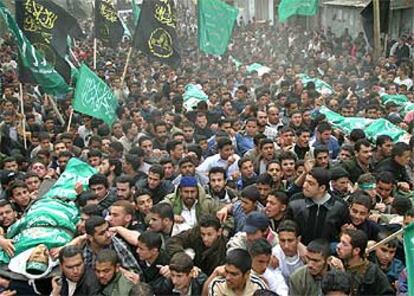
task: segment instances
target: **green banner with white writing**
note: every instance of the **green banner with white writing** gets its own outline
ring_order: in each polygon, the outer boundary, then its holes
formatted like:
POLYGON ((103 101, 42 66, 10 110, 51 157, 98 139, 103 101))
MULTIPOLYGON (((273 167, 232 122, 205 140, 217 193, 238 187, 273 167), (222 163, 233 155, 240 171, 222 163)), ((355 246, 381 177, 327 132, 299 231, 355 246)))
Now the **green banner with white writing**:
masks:
POLYGON ((83 64, 80 69, 73 102, 73 106, 74 110, 102 120, 110 126, 117 118, 116 111, 118 107, 118 103, 109 86, 103 81, 91 70, 84 64, 83 64))
POLYGON ((316 14, 318 10, 318 0, 282 0, 280 4, 278 9, 279 21, 283 23, 287 21, 290 16, 297 15, 311 16, 316 14))
POLYGON ((219 0, 198 0, 198 12, 199 46, 201 50, 208 54, 217 55, 223 55, 226 51, 233 32, 233 28, 238 16, 239 11, 238 9, 219 0))

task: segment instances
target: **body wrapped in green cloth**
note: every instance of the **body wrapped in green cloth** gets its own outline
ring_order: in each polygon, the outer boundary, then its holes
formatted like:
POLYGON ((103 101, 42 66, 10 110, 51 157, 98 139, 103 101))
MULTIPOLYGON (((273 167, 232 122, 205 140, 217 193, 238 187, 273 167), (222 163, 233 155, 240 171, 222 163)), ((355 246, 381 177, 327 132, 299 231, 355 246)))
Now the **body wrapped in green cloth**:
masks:
MULTIPOLYGON (((79 210, 74 201, 77 195, 74 189, 77 182, 81 182, 86 187, 89 178, 97 171, 87 164, 77 159, 73 158, 69 161, 65 171, 58 180, 46 194, 31 205, 23 217, 11 226, 10 226, 5 237, 13 240, 13 244, 15 248, 15 256, 24 251, 43 243, 49 250, 53 248, 62 246, 72 240, 76 231, 76 224, 79 219, 79 210)), ((6 264, 11 260, 5 251, 0 250, 0 263, 6 264)))

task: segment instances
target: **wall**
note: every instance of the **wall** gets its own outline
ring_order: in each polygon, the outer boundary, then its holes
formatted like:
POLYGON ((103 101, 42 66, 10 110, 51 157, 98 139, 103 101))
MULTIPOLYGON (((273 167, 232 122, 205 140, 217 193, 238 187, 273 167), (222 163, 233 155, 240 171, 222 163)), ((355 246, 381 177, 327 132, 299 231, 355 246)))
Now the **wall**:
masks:
POLYGON ((360 13, 361 8, 356 7, 338 6, 323 6, 320 11, 321 15, 321 23, 324 29, 331 27, 332 32, 339 36, 342 34, 345 28, 348 28, 350 33, 352 37, 356 37, 359 32, 363 31, 360 13))
POLYGON ((274 0, 234 0, 234 6, 240 9, 239 20, 242 17, 246 25, 250 21, 251 21, 254 16, 256 20, 270 20, 273 25, 274 19, 274 0))

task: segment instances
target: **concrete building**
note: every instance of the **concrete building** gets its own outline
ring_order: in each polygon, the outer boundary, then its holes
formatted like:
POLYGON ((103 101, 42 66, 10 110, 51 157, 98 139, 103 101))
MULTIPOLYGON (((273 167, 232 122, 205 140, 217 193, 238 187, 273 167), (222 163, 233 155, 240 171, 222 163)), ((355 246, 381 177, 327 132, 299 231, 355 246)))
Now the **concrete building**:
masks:
MULTIPOLYGON (((344 28, 348 28, 351 35, 355 37, 358 33, 363 31, 361 11, 370 4, 371 0, 327 0, 321 4, 319 15, 322 27, 324 28, 331 27, 332 32, 339 34, 343 33, 344 28)), ((388 16, 388 26, 384 31, 389 37, 394 39, 403 33, 414 32, 414 0, 391 0, 390 3, 388 12, 382 12, 388 16)))
POLYGON ((269 21, 273 25, 275 20, 274 19, 275 11, 274 13, 275 5, 274 0, 234 0, 234 6, 240 9, 239 20, 240 22, 241 18, 244 22, 246 24, 254 19, 259 22, 264 21, 269 21))

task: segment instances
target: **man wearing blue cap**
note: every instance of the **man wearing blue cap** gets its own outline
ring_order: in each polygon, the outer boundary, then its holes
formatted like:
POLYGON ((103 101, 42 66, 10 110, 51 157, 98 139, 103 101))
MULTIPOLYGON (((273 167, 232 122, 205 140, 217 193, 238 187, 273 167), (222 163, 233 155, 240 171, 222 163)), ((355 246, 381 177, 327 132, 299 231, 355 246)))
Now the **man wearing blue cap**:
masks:
POLYGON ((270 221, 268 217, 262 212, 254 211, 249 214, 246 219, 245 224, 241 232, 236 233, 229 241, 227 244, 227 253, 232 250, 237 249, 242 249, 247 250, 249 245, 256 240, 263 238, 267 240, 273 247, 279 244, 278 236, 277 233, 273 232, 270 227, 270 221))
MULTIPOLYGON (((198 185, 196 178, 192 176, 185 176, 181 178, 180 184, 176 189, 174 193, 168 194, 163 202, 169 203, 173 207, 175 223, 185 223, 191 228, 198 224, 201 214, 215 214, 222 206, 218 201, 214 200, 211 196, 207 195, 202 186, 198 185)), ((225 228, 232 230, 233 226, 227 221, 225 228)))

